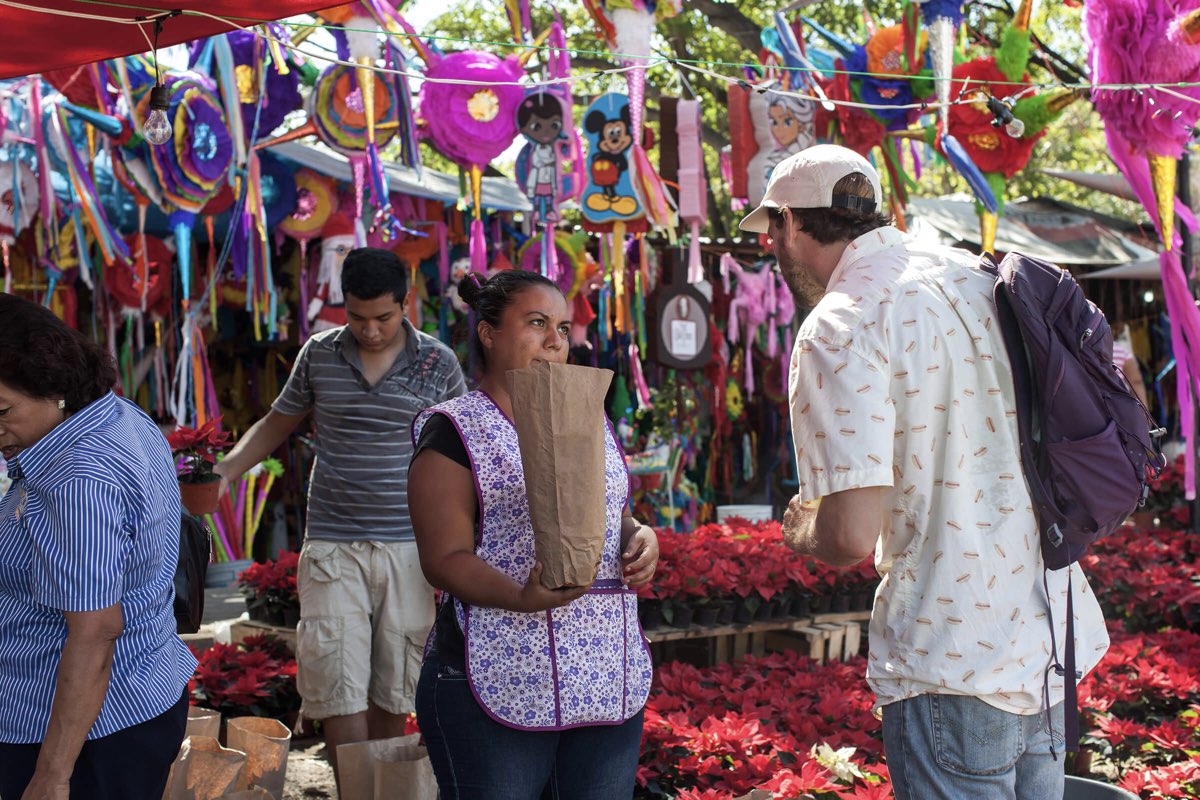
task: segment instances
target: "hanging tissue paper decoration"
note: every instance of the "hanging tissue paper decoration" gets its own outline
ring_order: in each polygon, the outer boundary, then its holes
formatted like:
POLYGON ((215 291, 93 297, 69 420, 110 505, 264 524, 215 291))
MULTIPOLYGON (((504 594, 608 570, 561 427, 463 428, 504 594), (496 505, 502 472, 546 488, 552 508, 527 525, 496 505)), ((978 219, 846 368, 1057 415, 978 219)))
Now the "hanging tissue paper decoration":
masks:
MULTIPOLYGON (((643 128, 645 65, 652 52, 651 38, 658 22, 676 16, 682 9, 682 0, 585 0, 585 5, 609 47, 631 69, 626 73, 628 116, 625 127, 632 140, 627 157, 632 165, 630 174, 650 222, 666 229, 673 242, 677 217, 670 197, 643 147, 643 128)), ((640 212, 634 217, 619 214, 615 219, 631 219, 643 216, 640 212)))
POLYGON ((720 267, 726 294, 731 294, 730 277, 736 275, 736 289, 728 309, 727 336, 730 344, 743 343, 745 348, 745 386, 748 397, 755 392, 755 384, 752 363, 752 351, 757 340, 760 327, 765 326, 767 357, 789 359, 791 350, 790 327, 794 314, 793 298, 782 277, 776 270, 773 262, 765 262, 758 271, 743 268, 730 254, 723 254, 720 267), (781 348, 778 335, 782 328, 784 340, 781 348))
POLYGON ((609 93, 598 98, 589 108, 584 118, 584 129, 588 144, 588 183, 583 192, 583 216, 589 222, 600 224, 644 218, 645 212, 637 192, 633 166, 630 158, 634 140, 631 124, 629 97, 621 94, 609 93))
POLYGON ((677 104, 676 119, 676 134, 678 138, 679 165, 678 172, 680 216, 689 226, 688 282, 692 284, 700 282, 704 278, 700 247, 700 228, 707 220, 707 186, 702 145, 702 122, 700 101, 694 100, 682 100, 677 104))
POLYGON ((336 214, 329 219, 322 231, 321 259, 317 279, 317 287, 306 311, 311 334, 347 324, 345 302, 341 285, 342 265, 347 254, 356 246, 354 221, 346 214, 336 214))
MULTIPOLYGON (((215 87, 210 79, 196 72, 167 75, 163 82, 169 93, 168 117, 174 124, 174 140, 166 145, 149 148, 151 164, 162 191, 163 202, 176 209, 171 215, 185 306, 191 295, 191 232, 196 217, 225 184, 233 157, 233 145, 222 108, 215 94, 215 87)), ((140 104, 144 115, 149 103, 147 94, 140 104)))
POLYGON ((929 51, 939 107, 938 112, 939 127, 938 138, 939 149, 951 165, 964 179, 982 207, 992 213, 998 212, 998 203, 989 184, 955 136, 950 126, 950 106, 953 77, 955 36, 963 17, 962 0, 927 0, 919 6, 929 37, 929 51))
POLYGON ((239 109, 238 130, 247 142, 254 131, 257 116, 257 140, 261 141, 282 124, 289 113, 301 107, 301 71, 291 63, 303 64, 303 57, 293 51, 285 50, 281 43, 290 44, 288 29, 277 23, 268 23, 265 27, 268 40, 255 31, 233 31, 224 35, 224 42, 217 42, 216 37, 196 41, 190 47, 189 68, 209 74, 231 84, 239 109), (228 62, 214 47, 218 44, 228 52, 228 62))
POLYGON ((0 246, 2 250, 5 273, 4 282, 4 292, 11 292, 11 275, 9 249, 19 235, 32 221, 38 210, 39 204, 39 192, 36 177, 25 163, 11 159, 0 163, 0 246))
POLYGON ((104 284, 109 294, 125 313, 139 313, 149 311, 164 316, 169 312, 170 292, 174 254, 160 237, 134 233, 123 238, 130 253, 130 264, 117 263, 104 269, 104 284))
MULTIPOLYGON (((1147 88, 1135 91, 1104 89, 1093 90, 1093 101, 1105 124, 1105 133, 1111 155, 1155 224, 1164 248, 1158 256, 1177 372, 1176 384, 1179 409, 1194 409, 1200 390, 1200 312, 1193 300, 1179 254, 1182 239, 1175 229, 1176 214, 1193 233, 1198 229, 1192 212, 1175 199, 1177 159, 1182 155, 1200 116, 1200 0, 1090 0, 1085 7, 1085 30, 1089 46, 1090 78, 1097 85, 1164 84, 1177 86, 1169 89, 1147 88)), ((1187 443, 1184 487, 1190 500, 1196 485, 1196 430, 1192 413, 1181 414, 1181 424, 1187 443)))
POLYGON ((1031 78, 1026 71, 1032 46, 1030 26, 1033 0, 1022 0, 1012 23, 1003 33, 1001 44, 994 57, 973 59, 955 66, 952 95, 975 99, 973 103, 956 105, 950 111, 951 125, 963 147, 984 176, 997 201, 997 209, 994 213, 977 202, 976 207, 980 219, 981 245, 984 252, 993 252, 998 216, 1003 208, 1006 181, 1025 168, 1032 154, 1034 145, 1044 134, 1046 126, 1079 97, 1074 91, 1063 88, 1030 95, 1031 78), (989 96, 1009 107, 1014 121, 998 127, 996 113, 989 106, 989 96))
POLYGON ((487 254, 481 200, 482 173, 485 167, 508 148, 517 136, 516 113, 524 97, 524 90, 517 84, 524 75, 524 64, 535 50, 503 59, 484 51, 469 51, 440 55, 426 49, 426 80, 420 91, 420 114, 426 134, 439 151, 468 171, 474 214, 470 231, 470 250, 473 270, 483 275, 487 270, 487 254))
POLYGON ((533 205, 533 220, 535 225, 558 222, 561 218, 557 205, 570 196, 569 176, 563 176, 563 166, 571 161, 570 132, 573 126, 573 119, 565 100, 558 93, 543 89, 529 92, 518 107, 516 119, 518 128, 527 141, 518 156, 516 164, 517 181, 533 205))
MULTIPOLYGON (((586 257, 586 235, 570 234, 564 231, 556 231, 554 236, 557 262, 561 268, 555 282, 569 301, 573 299, 588 276, 590 267, 586 257)), ((521 270, 538 272, 543 261, 543 251, 545 239, 541 237, 530 237, 517 253, 521 270)))

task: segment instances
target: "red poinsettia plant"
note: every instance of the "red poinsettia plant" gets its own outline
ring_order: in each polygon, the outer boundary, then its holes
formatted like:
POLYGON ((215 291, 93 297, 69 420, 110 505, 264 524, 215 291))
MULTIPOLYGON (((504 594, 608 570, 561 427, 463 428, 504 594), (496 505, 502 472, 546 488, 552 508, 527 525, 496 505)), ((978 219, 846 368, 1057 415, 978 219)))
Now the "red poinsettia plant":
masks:
POLYGON ((284 641, 272 636, 254 636, 232 645, 217 643, 198 655, 198 666, 189 684, 192 704, 214 709, 227 716, 249 716, 282 717, 299 709, 300 699, 296 686, 296 661, 284 641))
POLYGON ((299 609, 296 574, 300 554, 293 551, 281 551, 276 560, 253 564, 238 575, 237 582, 243 593, 251 610, 261 607, 272 613, 281 613, 288 609, 299 609))
POLYGON ((181 425, 166 438, 175 460, 178 480, 185 483, 205 483, 218 479, 212 469, 218 457, 231 442, 230 434, 219 429, 221 419, 220 415, 197 428, 191 428, 181 425))

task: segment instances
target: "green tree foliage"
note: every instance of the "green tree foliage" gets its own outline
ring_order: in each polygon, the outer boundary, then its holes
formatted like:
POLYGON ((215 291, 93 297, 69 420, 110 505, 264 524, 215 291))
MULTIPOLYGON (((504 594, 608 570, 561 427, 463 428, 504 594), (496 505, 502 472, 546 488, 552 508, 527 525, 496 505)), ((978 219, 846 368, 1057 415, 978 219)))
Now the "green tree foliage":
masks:
MULTIPOLYGON (((706 68, 723 76, 743 77, 747 65, 758 64, 760 30, 772 23, 776 4, 750 0, 687 0, 684 13, 659 25, 655 46, 659 55, 706 68)), ((1101 121, 1085 98, 1072 104, 1039 141, 1027 168, 1010 182, 1006 197, 1052 197, 1104 213, 1139 220, 1145 216, 1140 206, 1042 174, 1042 168, 1113 173, 1115 169, 1108 157, 1101 121)), ((719 150, 729 142, 725 105, 727 82, 666 62, 647 71, 647 123, 655 125, 660 96, 697 97, 702 101, 712 218, 709 235, 726 236, 736 229, 737 214, 732 210, 719 169, 719 150)), ((1086 45, 1082 33, 1082 9, 1042 1, 1034 8, 1033 29, 1037 37, 1029 71, 1035 82, 1053 85, 1086 81, 1086 45)), ((512 52, 512 32, 502 3, 497 0, 449 0, 450 8, 423 31, 446 51, 478 46, 500 54, 512 52)), ((574 55, 573 68, 579 78, 574 87, 579 114, 591 98, 608 91, 624 91, 623 78, 596 74, 617 65, 579 0, 565 0, 558 5, 574 55)), ((901 2, 894 0, 860 3, 826 0, 809 5, 803 13, 851 41, 863 42, 867 37, 868 16, 882 26, 900 21, 901 2)), ((970 3, 962 53, 969 58, 989 53, 1014 14, 1008 0, 970 3)), ((965 183, 927 149, 924 170, 916 196, 933 196, 966 191, 965 183)), ((535 2, 533 6, 534 27, 540 31, 553 21, 549 3, 535 2)), ((825 46, 813 38, 812 46, 825 46)))

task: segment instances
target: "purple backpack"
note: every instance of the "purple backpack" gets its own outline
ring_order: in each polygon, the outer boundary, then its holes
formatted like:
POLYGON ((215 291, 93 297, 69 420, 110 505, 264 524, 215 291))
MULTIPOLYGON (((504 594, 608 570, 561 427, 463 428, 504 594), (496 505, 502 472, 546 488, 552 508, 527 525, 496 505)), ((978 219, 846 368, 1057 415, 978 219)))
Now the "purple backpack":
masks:
POLYGON ((998 276, 993 290, 1001 329, 1014 374, 1023 467, 1038 522, 1043 556, 1048 569, 1061 569, 1078 560, 1093 541, 1113 533, 1146 498, 1150 478, 1158 476, 1166 463, 1157 443, 1162 433, 1113 360, 1112 332, 1102 312, 1088 300, 1070 273, 1053 265, 1018 253, 1009 253, 997 266, 985 255, 982 268, 998 276))
MULTIPOLYGON (((1069 272, 1029 256, 1009 252, 998 266, 985 254, 980 266, 996 277, 993 292, 1003 339, 1012 365, 1017 406, 1022 465, 1038 525, 1046 569, 1063 569, 1078 560, 1093 541, 1113 533, 1146 498, 1150 478, 1159 476, 1166 463, 1157 443, 1163 433, 1131 388, 1119 366, 1113 364, 1112 332, 1102 312, 1090 302, 1069 272)), ((1068 751, 1077 751, 1079 738, 1077 700, 1072 591, 1068 575, 1067 648, 1061 665, 1052 636, 1051 667, 1065 678, 1065 737, 1068 751)))

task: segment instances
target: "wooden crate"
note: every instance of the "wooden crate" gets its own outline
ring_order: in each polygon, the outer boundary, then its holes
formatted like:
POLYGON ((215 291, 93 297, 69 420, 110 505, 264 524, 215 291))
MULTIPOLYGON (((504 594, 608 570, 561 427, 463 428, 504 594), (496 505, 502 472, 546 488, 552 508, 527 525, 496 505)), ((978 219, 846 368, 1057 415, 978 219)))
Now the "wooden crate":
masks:
POLYGON ((296 629, 282 626, 275 626, 252 620, 237 620, 232 623, 230 629, 231 642, 235 644, 241 642, 249 637, 267 634, 273 635, 283 640, 294 654, 296 647, 296 629))
POLYGON ((821 622, 799 628, 793 631, 775 632, 768 635, 765 644, 766 648, 772 650, 792 650, 804 653, 821 664, 827 660, 848 660, 858 655, 861 647, 862 628, 859 621, 850 620, 841 622, 821 622))
POLYGON ((763 621, 739 625, 709 626, 693 626, 682 628, 665 627, 646 632, 656 662, 675 660, 679 643, 703 641, 709 665, 727 662, 749 654, 761 656, 769 650, 790 649, 809 652, 812 657, 822 661, 827 657, 835 657, 840 660, 857 655, 861 640, 859 623, 869 619, 870 611, 823 614, 812 617, 763 621))

